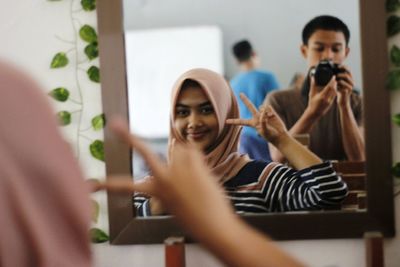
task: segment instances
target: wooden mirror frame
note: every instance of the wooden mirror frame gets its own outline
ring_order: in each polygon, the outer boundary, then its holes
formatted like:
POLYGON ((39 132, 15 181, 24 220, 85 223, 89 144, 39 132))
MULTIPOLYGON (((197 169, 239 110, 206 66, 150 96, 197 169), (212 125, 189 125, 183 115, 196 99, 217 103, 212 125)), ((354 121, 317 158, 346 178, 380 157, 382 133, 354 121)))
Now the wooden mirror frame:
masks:
MULTIPOLYGON (((313 212, 309 213, 269 214, 244 216, 247 222, 277 240, 343 238, 361 238, 366 231, 379 231, 386 237, 394 237, 394 213, 393 184, 391 172, 391 133, 389 91, 385 88, 388 69, 387 40, 386 31, 386 14, 384 1, 376 0, 360 0, 360 22, 363 87, 364 117, 365 136, 367 165, 367 211, 362 212, 334 211, 313 212)), ((106 118, 110 118, 115 115, 123 116, 128 122, 128 106, 123 19, 123 0, 98 0, 97 8, 100 57, 100 66, 103 108, 106 118)), ((138 219, 134 217, 131 195, 120 195, 108 193, 108 202, 110 237, 111 244, 139 244, 162 243, 164 239, 170 236, 184 236, 185 234, 171 217, 138 219)), ((105 154, 107 175, 131 173, 131 151, 105 128, 105 154)))

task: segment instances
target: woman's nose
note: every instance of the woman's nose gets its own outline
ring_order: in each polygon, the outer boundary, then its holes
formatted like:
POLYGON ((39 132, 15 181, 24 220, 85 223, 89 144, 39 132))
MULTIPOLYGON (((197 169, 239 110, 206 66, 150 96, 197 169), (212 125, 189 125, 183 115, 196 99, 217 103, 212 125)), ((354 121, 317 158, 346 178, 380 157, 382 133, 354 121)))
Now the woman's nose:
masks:
POLYGON ((193 112, 193 114, 192 112, 188 118, 188 127, 191 128, 201 126, 202 124, 201 116, 198 115, 193 112))

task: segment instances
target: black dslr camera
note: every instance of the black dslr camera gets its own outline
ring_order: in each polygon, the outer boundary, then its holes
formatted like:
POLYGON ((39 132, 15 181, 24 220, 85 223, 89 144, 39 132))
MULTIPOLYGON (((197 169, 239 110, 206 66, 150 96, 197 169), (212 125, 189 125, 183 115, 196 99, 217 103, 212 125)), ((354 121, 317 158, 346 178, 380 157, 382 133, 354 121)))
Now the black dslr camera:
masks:
POLYGON ((346 72, 346 70, 342 68, 339 67, 339 64, 333 63, 332 61, 326 60, 321 60, 316 67, 311 70, 311 75, 313 75, 317 86, 326 86, 334 75, 336 75, 340 73, 346 72))

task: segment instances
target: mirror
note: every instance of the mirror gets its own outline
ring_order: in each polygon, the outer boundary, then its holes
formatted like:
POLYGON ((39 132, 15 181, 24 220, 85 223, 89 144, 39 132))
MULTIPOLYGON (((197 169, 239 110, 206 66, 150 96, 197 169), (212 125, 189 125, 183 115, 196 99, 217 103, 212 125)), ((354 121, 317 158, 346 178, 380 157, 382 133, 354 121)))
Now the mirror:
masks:
MULTIPOLYGON (((340 18, 348 25, 351 35, 349 44, 350 52, 344 63, 348 66, 354 76, 356 88, 361 88, 361 71, 359 29, 359 9, 357 0, 334 0, 329 5, 317 0, 308 0, 306 5, 299 4, 298 0, 254 0, 250 3, 240 0, 220 0, 217 5, 214 0, 193 1, 177 0, 165 0, 161 3, 154 1, 139 1, 123 0, 125 48, 127 75, 129 116, 131 131, 145 139, 163 158, 167 158, 167 153, 170 119, 170 98, 171 90, 176 79, 187 70, 200 67, 213 70, 230 80, 241 72, 232 52, 232 47, 236 42, 245 38, 250 40, 261 64, 255 69, 271 71, 278 81, 280 90, 289 88, 290 81, 296 73, 306 74, 308 66, 300 51, 301 33, 304 26, 310 19, 321 14, 331 14, 340 18)), ((133 176, 138 179, 150 174, 140 156, 133 154, 133 176)), ((362 199, 364 194, 353 190, 364 191, 362 187, 351 188, 352 193, 345 201, 347 209, 358 209, 356 197, 362 199)), ((330 127, 333 138, 339 139, 340 134, 330 127)), ((325 154, 343 155, 342 149, 330 149, 337 152, 325 154)), ((331 141, 331 148, 341 147, 341 143, 331 141)), ((141 205, 143 198, 138 198, 136 204, 141 205)), ((252 130, 244 128, 242 135, 252 130)), ((252 146, 260 146, 259 142, 253 142, 252 146)), ((263 211, 257 207, 251 210, 263 211)), ((324 158, 338 160, 341 158, 324 158)), ((254 147, 247 150, 253 151, 254 147)))
MULTIPOLYGON (((382 232, 387 236, 393 236, 393 204, 390 169, 391 162, 390 139, 390 127, 388 101, 388 93, 384 88, 387 69, 386 53, 385 18, 384 5, 372 0, 365 0, 354 4, 359 7, 360 21, 361 49, 358 50, 362 56, 362 68, 360 68, 359 84, 363 91, 367 164, 367 212, 356 212, 330 211, 322 212, 278 214, 269 214, 245 216, 245 220, 276 239, 303 239, 318 238, 361 237, 365 231, 373 230, 382 232), (302 231, 295 231, 290 225, 297 224, 302 231)), ((107 117, 118 114, 128 118, 128 98, 126 74, 127 73, 124 37, 127 18, 123 21, 124 8, 122 0, 114 1, 101 0, 98 4, 98 16, 100 51, 100 56, 104 111, 107 117)), ((167 237, 173 235, 185 235, 170 217, 142 219, 135 218, 132 208, 131 196, 108 194, 110 235, 113 244, 151 243, 160 243, 167 237)), ((106 129, 105 136, 105 146, 107 174, 124 173, 132 173, 131 152, 106 129)), ((146 5, 163 5, 168 9, 168 4, 146 1, 126 1, 135 6, 138 12, 142 9, 144 17, 136 16, 136 23, 143 23, 141 27, 149 28, 153 26, 147 18, 149 14, 146 5)), ((234 66, 229 64, 230 50, 224 49, 227 54, 222 61, 228 78, 236 71, 234 66)), ((272 67, 271 54, 265 58, 265 68, 279 73, 279 67, 272 67)), ((282 88, 294 70, 290 70, 279 75, 282 88)), ((292 35, 296 40, 291 42, 296 48, 290 49, 299 56, 299 33, 292 35)), ((297 1, 285 9, 295 9, 315 1, 297 1)), ((176 21, 181 16, 171 20, 169 25, 165 20, 159 25, 172 27, 179 26, 176 21)), ((254 41, 256 52, 270 53, 272 49, 263 49, 254 41)), ((190 8, 198 8, 196 4, 187 7, 188 12, 179 15, 191 18, 190 8)), ((286 28, 277 40, 276 45, 286 39, 286 28)), ((356 29, 352 29, 351 47, 356 37, 356 29)), ((242 38, 249 29, 243 28, 238 38, 242 38)), ((258 24, 262 25, 266 16, 259 16, 258 24)), ((354 70, 361 60, 354 59, 354 70)), ((307 16, 304 21, 308 20, 319 12, 307 16)), ((289 58, 284 60, 302 61, 301 59, 289 58)), ((299 70, 303 71, 305 66, 303 61, 299 70)), ((238 9, 232 8, 229 12, 239 12, 238 9)), ((157 15, 162 18, 164 13, 158 13, 157 15)), ((357 49, 352 47, 354 56, 357 49)), ((339 16, 348 23, 346 18, 339 16)), ((211 13, 218 11, 211 9, 211 13)), ((232 40, 237 38, 231 36, 232 40)), ((249 5, 249 9, 254 7, 249 5)))

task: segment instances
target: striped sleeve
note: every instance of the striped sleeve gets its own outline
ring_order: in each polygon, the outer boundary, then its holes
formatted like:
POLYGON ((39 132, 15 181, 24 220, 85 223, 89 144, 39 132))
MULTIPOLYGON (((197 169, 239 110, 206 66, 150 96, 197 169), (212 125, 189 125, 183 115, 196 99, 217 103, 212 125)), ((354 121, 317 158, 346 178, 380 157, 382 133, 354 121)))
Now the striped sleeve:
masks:
POLYGON ((349 192, 346 184, 333 168, 331 162, 328 161, 299 171, 297 171, 283 165, 276 165, 269 174, 267 179, 269 182, 270 199, 269 204, 269 210, 274 211, 283 211, 306 210, 321 209, 335 207, 339 206, 349 192))
POLYGON ((146 217, 151 216, 150 201, 150 199, 146 196, 142 194, 135 194, 133 197, 133 202, 136 212, 136 216, 139 217, 146 217))

